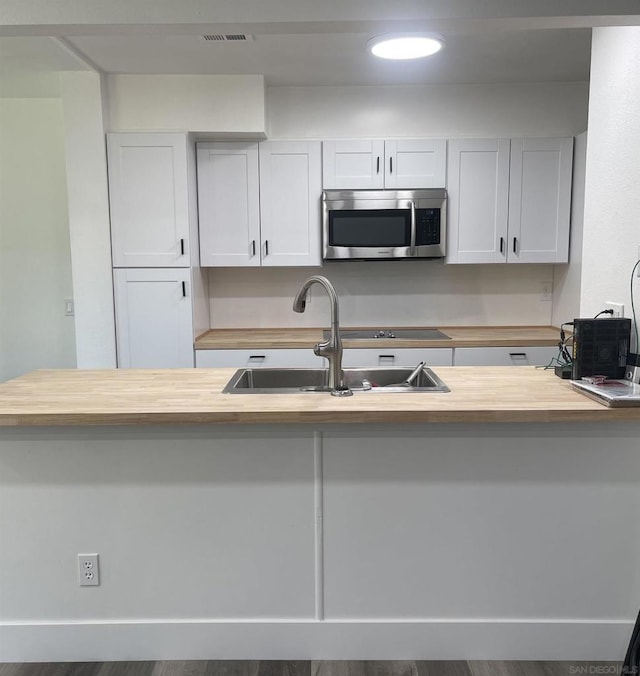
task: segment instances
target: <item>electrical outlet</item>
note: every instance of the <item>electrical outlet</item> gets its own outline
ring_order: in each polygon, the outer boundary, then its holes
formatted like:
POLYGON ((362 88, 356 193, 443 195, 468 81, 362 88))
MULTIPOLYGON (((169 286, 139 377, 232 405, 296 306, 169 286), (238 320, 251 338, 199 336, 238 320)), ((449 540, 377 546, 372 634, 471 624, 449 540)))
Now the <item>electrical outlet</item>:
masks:
POLYGON ((99 558, 98 554, 78 554, 78 566, 79 582, 80 586, 98 586, 100 583, 99 568, 99 558))
POLYGON ((611 317, 617 317, 621 318, 624 317, 624 305, 622 304, 610 302, 604 302, 604 309, 610 309, 614 311, 611 317))
POLYGON ((65 316, 74 316, 74 303, 73 298, 66 298, 64 299, 65 309, 65 316))
POLYGON ((541 283, 540 290, 540 302, 551 302, 553 298, 553 283, 550 281, 546 281, 541 283))

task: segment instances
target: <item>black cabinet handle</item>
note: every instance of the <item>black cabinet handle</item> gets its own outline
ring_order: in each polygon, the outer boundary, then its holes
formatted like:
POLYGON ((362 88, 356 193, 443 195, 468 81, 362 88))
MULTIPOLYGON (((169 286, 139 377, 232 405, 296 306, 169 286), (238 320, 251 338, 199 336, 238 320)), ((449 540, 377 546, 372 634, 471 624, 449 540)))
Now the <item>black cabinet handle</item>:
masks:
POLYGON ((379 354, 378 358, 381 359, 395 359, 395 354, 379 354))
POLYGON ((504 238, 502 237, 500 237, 500 252, 501 254, 504 253, 504 238))
POLYGON ((255 256, 256 254, 256 244, 255 240, 252 240, 252 256, 255 256))
POLYGON ((393 159, 394 158, 390 157, 390 173, 393 173, 393 159))
POLYGON ((513 252, 516 253, 517 251, 517 239, 515 236, 513 239, 513 252))
POLYGON ((379 174, 380 166, 380 158, 381 157, 377 156, 376 169, 376 173, 379 174))
POLYGON ((269 254, 269 249, 268 240, 265 240, 265 256, 268 256, 269 254))
POLYGON ((511 357, 525 358, 527 357, 527 353, 523 352, 510 352, 509 355, 511 357))
POLYGON ((184 255, 185 253, 185 242, 184 238, 181 238, 180 243, 181 251, 181 255, 184 255))
POLYGON ((182 290, 182 294, 183 298, 186 297, 186 282, 184 281, 181 282, 182 290))

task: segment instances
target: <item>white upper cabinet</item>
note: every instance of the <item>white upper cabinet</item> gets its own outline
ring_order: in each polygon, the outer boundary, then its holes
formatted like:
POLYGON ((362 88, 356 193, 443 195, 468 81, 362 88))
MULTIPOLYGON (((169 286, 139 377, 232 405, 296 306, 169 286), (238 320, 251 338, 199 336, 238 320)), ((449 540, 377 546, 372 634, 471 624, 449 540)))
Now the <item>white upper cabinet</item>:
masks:
POLYGON ((261 143, 235 142, 198 143, 197 148, 199 223, 200 231, 200 260, 202 266, 320 266, 321 208, 321 165, 320 142, 270 141, 261 143))
POLYGON ((322 146, 323 176, 322 184, 324 189, 362 189, 395 188, 402 189, 441 188, 445 186, 446 170, 446 139, 400 139, 398 140, 336 140, 324 141, 322 146))
POLYGON ((445 188, 446 170, 446 139, 400 139, 400 140, 385 140, 385 188, 409 189, 432 188, 445 188))
POLYGON ((562 263, 568 260, 572 172, 573 138, 537 138, 533 139, 511 139, 510 197, 509 202, 509 245, 508 262, 537 263, 562 263))
POLYGON ((321 266, 321 203, 321 159, 320 142, 292 141, 266 141, 259 144, 261 252, 263 266, 321 266))
POLYGON ((200 262, 202 266, 260 266, 260 219, 258 157, 258 142, 212 142, 197 144, 198 203, 200 238, 200 262))
POLYGON ((322 142, 322 168, 323 174, 322 185, 324 189, 372 189, 384 187, 384 140, 343 140, 322 142))
POLYGON ((450 140, 447 189, 449 198, 448 263, 545 263, 568 262, 573 138, 540 139, 472 139, 450 140))
POLYGON ((118 366, 122 368, 186 368, 194 366, 190 269, 154 269, 114 269, 115 308, 117 328, 117 350, 118 366))
POLYGON ((449 222, 448 227, 448 250, 447 263, 497 263, 506 261, 509 188, 509 139, 457 139, 449 141, 448 178, 447 182, 449 222))
POLYGON ((113 267, 189 267, 189 224, 187 138, 186 134, 150 133, 115 133, 107 135, 108 165, 113 267))

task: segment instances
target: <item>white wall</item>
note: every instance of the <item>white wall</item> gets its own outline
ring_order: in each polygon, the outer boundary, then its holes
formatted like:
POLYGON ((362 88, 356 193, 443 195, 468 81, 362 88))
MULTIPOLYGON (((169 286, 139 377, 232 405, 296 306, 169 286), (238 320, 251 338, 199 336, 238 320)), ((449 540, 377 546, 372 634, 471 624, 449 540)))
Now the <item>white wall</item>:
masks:
POLYGON ((640 238, 640 27, 594 28, 592 50, 589 119, 589 139, 587 152, 582 283, 580 308, 582 316, 593 316, 601 309, 605 301, 625 303, 625 315, 630 316, 630 276, 632 268, 637 259, 640 238))
POLYGON ((570 255, 569 263, 565 265, 556 265, 554 269, 554 297, 552 319, 552 324, 559 327, 562 323, 572 321, 573 318, 580 316, 580 297, 581 285, 584 208, 585 178, 586 160, 587 132, 575 137, 571 214, 570 255))
MULTIPOLYGON (((267 90, 268 129, 270 138, 411 137, 573 136, 587 128, 588 83, 561 84, 436 86, 422 87, 275 87, 267 90)), ((552 303, 540 301, 541 283, 554 279, 552 265, 485 265, 443 266, 440 262, 401 262, 386 263, 364 262, 326 264, 321 271, 334 282, 340 295, 343 324, 366 325, 410 324, 546 325, 552 322, 552 303)), ((209 273, 212 327, 275 326, 324 326, 328 315, 323 303, 312 304, 303 316, 291 312, 290 302, 303 279, 317 270, 291 269, 211 269, 209 273)))
POLYGON ((107 75, 106 80, 108 91, 110 118, 110 131, 153 130, 177 130, 219 134, 246 134, 265 135, 265 93, 264 76, 258 75, 107 75))
MULTIPOLYGON (((74 319, 64 315, 64 299, 73 297, 67 205, 62 108, 60 98, 0 98, 0 381, 40 368, 66 368, 75 366, 74 319)), ((57 84, 48 82, 48 94, 55 92, 57 84)))
POLYGON ((587 125, 588 83, 517 84, 505 85, 457 85, 358 87, 274 87, 267 90, 268 135, 272 138, 389 137, 481 137, 542 136, 572 136, 585 131, 587 125))
POLYGON ((65 72, 60 74, 62 100, 63 104, 69 214, 69 224, 73 270, 73 282, 76 311, 75 323, 77 350, 77 364, 79 368, 111 368, 116 366, 114 305, 111 266, 110 230, 105 140, 102 113, 102 98, 99 74, 91 72, 65 72))
POLYGON ((446 266, 436 261, 391 261, 387 262, 336 262, 327 264, 322 268, 212 268, 209 272, 212 326, 216 328, 297 326, 302 327, 328 326, 330 319, 329 306, 323 291, 316 287, 311 289, 311 299, 304 314, 293 313, 292 306, 293 298, 304 280, 312 274, 322 273, 334 283, 340 302, 340 321, 343 326, 400 325, 446 326, 465 325, 546 325, 550 324, 552 303, 539 301, 542 282, 551 280, 552 267, 544 265, 509 266, 505 265, 446 266))

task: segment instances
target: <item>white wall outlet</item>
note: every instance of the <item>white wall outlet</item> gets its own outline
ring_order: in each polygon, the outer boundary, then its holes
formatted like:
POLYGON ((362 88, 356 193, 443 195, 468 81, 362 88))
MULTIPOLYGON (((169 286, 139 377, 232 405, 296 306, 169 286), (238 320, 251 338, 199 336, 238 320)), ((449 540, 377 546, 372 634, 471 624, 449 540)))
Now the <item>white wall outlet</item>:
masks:
POLYGON ((551 302, 553 298, 553 283, 550 281, 546 281, 541 283, 540 290, 540 302, 551 302))
POLYGON ((95 554, 78 554, 78 566, 79 582, 80 586, 97 586, 100 584, 99 567, 99 557, 97 553, 95 554))
POLYGON ((614 311, 611 317, 620 317, 620 318, 624 317, 624 305, 622 304, 610 302, 604 302, 604 309, 610 309, 614 311))
POLYGON ((65 309, 65 313, 64 311, 65 316, 74 316, 74 303, 73 298, 66 298, 64 299, 65 309))

